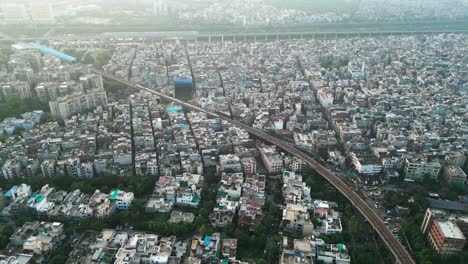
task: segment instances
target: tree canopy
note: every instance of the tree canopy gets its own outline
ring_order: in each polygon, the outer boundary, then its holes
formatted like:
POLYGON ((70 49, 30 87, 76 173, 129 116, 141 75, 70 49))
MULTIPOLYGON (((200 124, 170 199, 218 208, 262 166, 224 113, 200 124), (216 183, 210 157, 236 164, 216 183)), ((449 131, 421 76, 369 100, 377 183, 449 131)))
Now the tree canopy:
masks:
POLYGON ((49 111, 49 107, 48 104, 41 102, 37 97, 25 98, 23 99, 16 95, 12 95, 2 102, 0 102, 0 121, 8 117, 19 117, 26 112, 30 112, 34 110, 38 110, 49 111))

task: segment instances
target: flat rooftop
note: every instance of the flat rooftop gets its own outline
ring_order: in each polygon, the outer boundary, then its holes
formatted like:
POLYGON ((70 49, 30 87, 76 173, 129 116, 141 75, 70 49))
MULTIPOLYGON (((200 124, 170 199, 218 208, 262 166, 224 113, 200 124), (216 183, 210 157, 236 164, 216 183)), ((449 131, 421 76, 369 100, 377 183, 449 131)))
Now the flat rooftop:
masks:
POLYGON ((459 228, 454 222, 450 221, 440 221, 440 219, 437 223, 442 232, 446 238, 462 239, 466 239, 465 238, 463 234, 459 228))

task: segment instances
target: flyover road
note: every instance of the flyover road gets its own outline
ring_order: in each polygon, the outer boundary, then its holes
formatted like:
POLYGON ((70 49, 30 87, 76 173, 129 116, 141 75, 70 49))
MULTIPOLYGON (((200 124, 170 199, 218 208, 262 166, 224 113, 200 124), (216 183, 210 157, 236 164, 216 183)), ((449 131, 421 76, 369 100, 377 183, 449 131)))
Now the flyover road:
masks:
POLYGON ((98 40, 127 39, 127 38, 136 40, 141 39, 148 41, 156 41, 177 39, 191 41, 219 41, 224 42, 225 40, 236 41, 271 41, 283 39, 327 39, 357 37, 385 36, 412 35, 454 33, 468 33, 468 29, 420 29, 418 30, 364 30, 358 31, 354 30, 348 31, 321 31, 261 32, 231 33, 206 33, 202 32, 194 34, 188 34, 181 31, 169 32, 103 32, 106 34, 78 34, 56 35, 49 32, 42 36, 38 37, 24 37, 12 38, 0 35, 7 40, 19 42, 54 41, 61 41, 66 40, 70 41, 81 40, 98 40))
POLYGON ((367 220, 382 239, 395 258, 397 263, 404 264, 415 264, 415 262, 400 242, 385 225, 383 221, 369 205, 357 194, 335 175, 318 162, 305 153, 297 149, 285 142, 267 134, 264 132, 222 115, 216 114, 174 98, 145 87, 130 82, 113 75, 94 68, 89 68, 91 72, 102 75, 104 77, 117 81, 137 90, 143 90, 157 95, 161 98, 168 101, 174 102, 182 106, 188 110, 202 112, 209 116, 219 118, 244 129, 253 135, 264 140, 305 161, 309 166, 315 170, 336 188, 354 205, 367 220))
POLYGON ((1 32, 0 33, 0 38, 3 38, 8 41, 15 42, 15 39, 1 32))

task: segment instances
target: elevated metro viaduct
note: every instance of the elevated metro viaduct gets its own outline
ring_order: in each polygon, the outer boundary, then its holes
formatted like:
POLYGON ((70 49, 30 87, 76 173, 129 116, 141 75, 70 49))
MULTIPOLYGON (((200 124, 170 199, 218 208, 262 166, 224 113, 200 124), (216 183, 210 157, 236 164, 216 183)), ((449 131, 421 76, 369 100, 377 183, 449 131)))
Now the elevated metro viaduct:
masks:
POLYGON ((360 212, 368 221, 384 242, 395 258, 397 263, 404 264, 416 264, 411 256, 396 237, 392 233, 373 209, 357 194, 340 179, 325 167, 305 153, 297 149, 285 142, 265 133, 265 132, 253 128, 245 124, 222 115, 216 114, 185 102, 163 94, 140 85, 134 84, 113 75, 94 68, 89 68, 91 72, 102 75, 103 77, 114 80, 126 85, 131 88, 148 92, 156 95, 165 100, 176 103, 188 110, 202 112, 212 117, 219 118, 242 128, 251 134, 268 142, 275 145, 294 156, 303 160, 312 168, 315 170, 329 182, 345 196, 360 212))

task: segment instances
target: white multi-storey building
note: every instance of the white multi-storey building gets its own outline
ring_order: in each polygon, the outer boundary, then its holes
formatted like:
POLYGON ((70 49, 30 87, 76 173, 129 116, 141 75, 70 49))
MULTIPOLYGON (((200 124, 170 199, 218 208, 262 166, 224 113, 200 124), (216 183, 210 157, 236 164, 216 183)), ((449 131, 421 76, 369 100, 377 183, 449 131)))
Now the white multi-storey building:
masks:
POLYGON ((263 147, 259 149, 261 156, 261 158, 266 168, 269 173, 279 173, 283 171, 283 161, 282 157, 278 154, 274 148, 275 147, 263 147))
POLYGON ((88 110, 95 108, 95 107, 107 104, 107 99, 105 91, 101 90, 93 90, 83 94, 77 93, 71 94, 67 96, 61 97, 54 101, 49 102, 50 109, 53 115, 62 119, 65 119, 75 114, 88 110))
POLYGON ((426 157, 418 156, 420 157, 406 157, 405 162, 404 168, 405 180, 422 180, 426 174, 431 178, 437 181, 442 165, 437 161, 428 161, 426 157))
POLYGON ((45 160, 41 163, 41 167, 42 175, 45 177, 52 177, 55 175, 56 171, 56 161, 54 160, 45 160))

